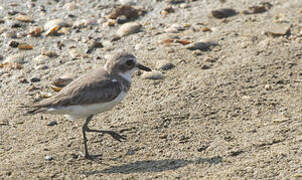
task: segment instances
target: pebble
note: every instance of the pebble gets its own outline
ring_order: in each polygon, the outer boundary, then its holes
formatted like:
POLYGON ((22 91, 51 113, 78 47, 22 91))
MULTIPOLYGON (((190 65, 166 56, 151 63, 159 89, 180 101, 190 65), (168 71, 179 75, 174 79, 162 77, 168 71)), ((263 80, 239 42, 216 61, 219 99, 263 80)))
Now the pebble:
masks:
POLYGON ((102 43, 103 46, 106 47, 112 47, 113 46, 112 42, 111 42, 108 40, 104 40, 102 43))
POLYGON ((17 49, 24 50, 32 50, 33 48, 33 46, 26 43, 19 43, 17 47, 19 48, 17 49))
POLYGON ((119 29, 118 28, 117 35, 121 37, 129 35, 135 33, 139 32, 142 26, 140 23, 134 22, 131 22, 123 24, 119 29))
POLYGON ((120 4, 125 5, 135 5, 136 3, 132 0, 119 0, 120 4))
POLYGON ((163 79, 164 77, 164 75, 159 71, 152 71, 150 72, 145 72, 142 74, 142 78, 146 79, 150 79, 154 80, 163 79))
POLYGON ((165 30, 165 32, 170 33, 179 33, 177 32, 182 31, 186 29, 182 26, 178 24, 174 24, 172 25, 168 28, 165 30))
POLYGON ((35 70, 45 70, 49 68, 47 65, 37 65, 36 67, 35 65, 35 70))
POLYGON ((3 62, 4 63, 16 63, 14 62, 22 64, 25 62, 25 54, 21 53, 16 53, 18 54, 14 54, 7 57, 3 62))
POLYGON ((55 121, 51 121, 46 125, 49 126, 54 126, 58 124, 57 121, 53 120, 55 121))
POLYGON ((67 27, 71 26, 71 23, 67 23, 64 19, 55 19, 47 21, 44 25, 44 29, 47 30, 48 30, 54 27, 54 26, 63 27, 67 27))
POLYGON ((112 12, 109 16, 109 18, 113 19, 117 19, 120 16, 125 16, 127 20, 128 19, 135 19, 139 17, 140 13, 138 9, 136 9, 129 5, 124 5, 120 7, 119 7, 112 12))
POLYGON ((33 36, 31 37, 36 37, 40 36, 43 31, 43 28, 39 26, 33 26, 35 27, 30 27, 29 30, 28 35, 33 36))
POLYGON ((86 53, 88 53, 88 54, 93 52, 96 48, 102 48, 103 47, 102 43, 96 40, 92 39, 93 40, 88 40, 90 41, 86 44, 88 44, 88 49, 87 47, 86 53))
POLYGON ((19 44, 19 42, 13 40, 9 42, 9 46, 15 48, 17 48, 19 44))
POLYGON ((197 50, 206 51, 210 50, 210 47, 215 46, 219 45, 218 44, 214 42, 206 41, 199 41, 201 42, 196 42, 185 46, 187 49, 192 50, 197 50))
POLYGON ((291 24, 271 24, 268 28, 264 34, 265 34, 272 37, 276 37, 285 35, 289 33, 290 32, 291 24))
POLYGON ((54 80, 53 84, 58 87, 63 87, 70 83, 73 79, 73 75, 71 73, 67 73, 58 78, 54 80))
POLYGON ((53 157, 49 155, 47 155, 47 157, 46 155, 44 159, 48 161, 54 160, 53 159, 53 157))
POLYGON ((17 38, 16 32, 14 31, 8 31, 4 33, 4 36, 7 38, 17 38))
POLYGON ((46 56, 50 58, 54 58, 59 56, 56 52, 51 50, 47 50, 43 48, 41 51, 41 54, 46 56))
POLYGON ((23 22, 27 22, 25 23, 30 22, 28 23, 34 22, 33 18, 29 16, 21 14, 19 14, 14 18, 17 20, 23 22))
POLYGON ((223 9, 219 9, 211 11, 213 17, 220 19, 230 17, 235 15, 238 14, 234 9, 228 8, 221 8, 223 9))
POLYGON ((172 63, 166 60, 160 60, 162 61, 158 61, 156 67, 158 68, 156 69, 165 70, 169 70, 175 67, 176 66, 172 63))
POLYGON ((29 80, 32 82, 39 82, 40 80, 40 78, 34 77, 29 80))
POLYGON ((34 62, 38 64, 38 65, 45 64, 51 59, 47 56, 45 55, 38 55, 38 56, 34 58, 34 62))
POLYGON ((69 11, 70 11, 74 10, 78 8, 76 4, 73 2, 69 2, 71 3, 67 3, 62 7, 65 9, 69 11))

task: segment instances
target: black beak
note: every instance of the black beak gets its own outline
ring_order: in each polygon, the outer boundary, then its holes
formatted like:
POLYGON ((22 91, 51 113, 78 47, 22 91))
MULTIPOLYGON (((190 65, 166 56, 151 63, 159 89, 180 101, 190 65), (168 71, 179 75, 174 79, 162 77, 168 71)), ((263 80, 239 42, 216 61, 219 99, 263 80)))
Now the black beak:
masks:
POLYGON ((145 71, 153 71, 151 69, 145 66, 138 63, 136 65, 137 69, 138 68, 145 71))

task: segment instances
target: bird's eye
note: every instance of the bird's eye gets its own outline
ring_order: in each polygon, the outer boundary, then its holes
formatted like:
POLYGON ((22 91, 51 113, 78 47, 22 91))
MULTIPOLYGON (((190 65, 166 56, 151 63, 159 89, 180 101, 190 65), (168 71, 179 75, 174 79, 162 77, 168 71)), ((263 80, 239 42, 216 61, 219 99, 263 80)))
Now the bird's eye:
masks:
POLYGON ((133 66, 135 64, 134 60, 130 59, 132 60, 127 60, 126 63, 127 66, 133 66))

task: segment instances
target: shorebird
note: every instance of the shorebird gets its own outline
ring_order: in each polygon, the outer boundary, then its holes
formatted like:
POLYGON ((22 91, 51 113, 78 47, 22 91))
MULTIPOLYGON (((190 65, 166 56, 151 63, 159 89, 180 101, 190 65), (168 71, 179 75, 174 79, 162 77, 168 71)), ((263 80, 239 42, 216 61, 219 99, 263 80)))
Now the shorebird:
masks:
POLYGON ((151 69, 137 62, 136 57, 129 53, 117 53, 110 58, 108 60, 104 67, 98 68, 91 72, 85 74, 74 80, 60 91, 59 93, 54 96, 44 100, 37 104, 32 105, 33 110, 27 112, 31 114, 40 113, 62 114, 66 115, 69 119, 86 119, 82 128, 85 156, 88 160, 92 158, 89 154, 87 146, 87 141, 86 132, 92 132, 108 134, 117 141, 125 140, 125 137, 113 131, 107 130, 100 130, 90 129, 88 125, 94 115, 111 109, 120 102, 121 102, 128 92, 131 85, 131 74, 138 69, 146 71, 151 71, 151 69))

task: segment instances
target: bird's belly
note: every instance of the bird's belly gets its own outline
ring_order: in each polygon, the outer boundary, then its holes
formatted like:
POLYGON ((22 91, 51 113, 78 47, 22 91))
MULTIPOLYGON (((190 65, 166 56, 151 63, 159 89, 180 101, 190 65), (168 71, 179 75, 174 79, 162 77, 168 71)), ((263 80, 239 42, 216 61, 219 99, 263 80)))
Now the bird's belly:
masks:
POLYGON ((126 94, 127 93, 123 92, 113 100, 109 102, 98 103, 85 105, 73 105, 65 108, 66 114, 67 114, 75 118, 82 118, 87 117, 94 114, 101 113, 105 111, 107 111, 111 109, 120 102, 122 101, 126 94))

